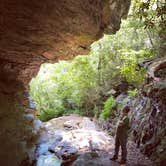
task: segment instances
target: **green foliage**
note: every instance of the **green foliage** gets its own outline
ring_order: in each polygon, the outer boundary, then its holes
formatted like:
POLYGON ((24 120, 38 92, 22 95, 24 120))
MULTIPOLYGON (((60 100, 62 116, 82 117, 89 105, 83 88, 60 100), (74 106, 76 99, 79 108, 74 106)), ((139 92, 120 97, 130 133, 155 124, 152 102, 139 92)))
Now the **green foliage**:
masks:
POLYGON ((143 20, 145 27, 150 28, 157 27, 155 26, 161 27, 166 25, 164 25, 165 13, 165 6, 166 8, 165 0, 134 0, 133 3, 133 10, 132 10, 135 17, 137 17, 143 20))
POLYGON ((143 23, 143 27, 146 29, 150 39, 150 41, 154 48, 155 48, 156 54, 158 54, 158 56, 165 56, 165 50, 166 44, 165 40, 166 28, 166 5, 165 0, 133 0, 131 14, 132 12, 132 17, 138 19, 143 23))
POLYGON ((138 94, 138 90, 136 89, 132 90, 130 90, 129 89, 128 94, 130 97, 134 97, 138 94))
MULTIPOLYGON (((121 65, 120 71, 121 75, 127 79, 129 83, 135 84, 135 86, 139 86, 140 84, 144 82, 145 74, 145 70, 142 68, 138 70, 137 70, 136 66, 139 61, 144 59, 146 57, 143 53, 142 55, 139 51, 128 50, 130 51, 123 52, 123 62, 124 60, 122 67, 121 65), (130 55, 131 53, 131 57, 130 55)), ((145 52, 148 53, 148 51, 145 52)))
POLYGON ((111 118, 109 117, 113 116, 113 107, 115 107, 116 103, 116 102, 113 96, 112 96, 108 98, 104 104, 104 110, 102 112, 100 116, 104 119, 111 118))
POLYGON ((32 79, 30 86, 30 90, 31 94, 35 101, 37 107, 38 113, 39 118, 43 121, 45 121, 51 118, 57 117, 63 114, 77 113, 89 115, 91 113, 87 104, 92 105, 96 97, 95 94, 96 93, 94 87, 96 87, 95 72, 89 63, 89 61, 86 56, 77 56, 73 61, 69 62, 61 61, 55 64, 43 64, 36 78, 32 79), (82 105, 87 105, 87 109, 86 107, 82 105), (91 100, 91 96, 92 98, 94 100, 91 100))
POLYGON ((37 115, 40 119, 40 120, 44 122, 49 120, 55 117, 57 117, 63 115, 63 112, 54 111, 53 109, 45 109, 47 110, 39 111, 37 115))
POLYGON ((73 110, 68 110, 64 111, 64 115, 77 114, 83 116, 84 114, 85 113, 77 109, 73 110))
MULTIPOLYGON (((141 61, 154 57, 157 48, 154 44, 156 32, 150 34, 144 27, 144 22, 130 13, 128 20, 122 21, 121 29, 114 35, 104 35, 104 37, 91 45, 91 51, 89 55, 79 56, 70 61, 59 61, 59 63, 53 64, 43 64, 36 78, 32 79, 30 86, 30 93, 35 101, 38 112, 38 115, 41 120, 45 121, 54 117, 60 116, 64 114, 77 113, 83 115, 92 116, 99 113, 103 104, 104 99, 103 96, 108 96, 107 92, 119 83, 123 79, 127 80, 131 84, 138 88, 144 81, 145 75, 144 69, 138 68, 137 64, 141 61)), ((115 103, 114 99, 111 97, 104 103, 104 110, 101 115, 105 118, 112 116, 112 112, 110 111, 115 103)), ((134 96, 134 91, 129 94, 134 96)))

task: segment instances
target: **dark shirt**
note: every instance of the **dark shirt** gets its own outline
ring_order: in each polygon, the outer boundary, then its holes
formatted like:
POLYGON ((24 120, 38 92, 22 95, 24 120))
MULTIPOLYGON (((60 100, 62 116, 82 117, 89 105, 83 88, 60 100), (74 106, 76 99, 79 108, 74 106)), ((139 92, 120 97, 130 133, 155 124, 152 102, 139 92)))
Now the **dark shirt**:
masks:
POLYGON ((128 137, 129 125, 129 120, 128 116, 122 116, 119 121, 117 127, 116 136, 117 136, 121 138, 127 138, 128 137))

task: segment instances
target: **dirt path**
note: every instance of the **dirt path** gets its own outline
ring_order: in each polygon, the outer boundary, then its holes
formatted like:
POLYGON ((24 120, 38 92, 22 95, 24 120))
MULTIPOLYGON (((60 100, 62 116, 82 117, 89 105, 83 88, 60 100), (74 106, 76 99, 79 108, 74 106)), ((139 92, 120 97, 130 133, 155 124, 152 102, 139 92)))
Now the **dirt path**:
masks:
MULTIPOLYGON (((113 154, 114 148, 114 139, 108 135, 108 133, 102 130, 92 121, 86 117, 82 117, 75 115, 65 116, 58 118, 53 119, 45 123, 44 124, 45 128, 39 142, 40 142, 38 147, 37 154, 38 157, 37 166, 61 166, 59 165, 66 166, 71 166, 69 165, 76 166, 119 166, 118 161, 114 162, 109 159, 113 154)), ((139 152, 139 148, 138 150, 133 142, 129 141, 127 146, 128 150, 128 155, 127 162, 126 166, 154 166, 152 162, 149 159, 139 152)))

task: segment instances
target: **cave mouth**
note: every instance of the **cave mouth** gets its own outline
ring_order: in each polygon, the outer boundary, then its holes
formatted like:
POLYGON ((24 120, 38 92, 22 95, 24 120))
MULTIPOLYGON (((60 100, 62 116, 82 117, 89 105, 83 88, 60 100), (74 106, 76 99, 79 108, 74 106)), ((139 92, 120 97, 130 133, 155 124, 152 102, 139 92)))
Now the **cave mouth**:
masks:
MULTIPOLYGON (((0 6, 2 16, 2 21, 0 21, 0 33, 2 36, 0 43, 1 47, 0 62, 0 120, 1 124, 0 139, 1 144, 0 157, 0 165, 27 166, 32 161, 34 161, 36 156, 35 151, 37 141, 37 137, 41 134, 40 125, 43 125, 35 115, 41 112, 33 102, 35 97, 29 96, 29 92, 28 83, 37 72, 40 65, 46 62, 56 62, 61 59, 70 59, 79 54, 86 54, 90 43, 98 39, 103 32, 114 33, 120 28, 120 20, 127 15, 130 4, 130 0, 107 1, 95 0, 76 1, 70 0, 66 1, 57 0, 53 1, 49 0, 43 0, 39 3, 34 0, 31 2, 15 0, 11 4, 10 0, 4 0, 0 6), (111 1, 111 4, 106 3, 111 1)), ((78 56, 72 61, 62 61, 56 64, 65 63, 70 63, 76 66, 70 69, 75 71, 75 75, 79 74, 80 81, 74 77, 72 86, 69 86, 71 79, 64 74, 68 72, 68 68, 64 67, 58 72, 63 79, 67 80, 67 85, 62 81, 56 81, 62 86, 56 89, 63 94, 62 102, 55 101, 48 103, 50 96, 44 93, 46 97, 41 99, 42 103, 47 109, 41 109, 44 113, 48 114, 47 110, 51 113, 45 121, 55 117, 55 112, 49 109, 53 103, 57 105, 62 112, 58 112, 58 116, 66 115, 66 110, 72 113, 78 113, 90 116, 98 115, 103 107, 103 103, 112 95, 117 95, 124 91, 128 95, 128 86, 121 86, 120 82, 122 77, 128 79, 135 89, 143 80, 145 71, 138 72, 140 66, 136 66, 137 61, 146 58, 152 58, 151 45, 161 43, 153 36, 152 44, 144 32, 135 29, 134 37, 131 31, 128 31, 123 33, 123 40, 119 35, 119 40, 105 38, 107 44, 103 46, 102 42, 98 42, 94 47, 94 58, 90 55, 78 56), (130 42, 132 38, 133 47, 120 48, 130 42), (116 47, 110 45, 110 41, 114 43, 116 47), (84 94, 83 101, 79 94, 84 94), (143 51, 138 49, 143 45, 143 51), (64 98, 67 93, 70 98, 64 98), (111 56, 103 56, 111 53, 111 56), (147 40, 142 39, 145 35, 147 40), (114 90, 115 84, 118 88, 114 90), (80 85, 83 90, 80 92, 80 85), (86 88, 85 89, 85 85, 90 85, 86 88), (138 55, 138 59, 134 58, 138 55), (138 67, 136 71, 134 67, 138 67), (117 89, 118 94, 115 93, 117 89)), ((157 93, 155 87, 151 94, 156 102, 161 103, 165 103, 165 95, 160 99, 159 92, 165 93, 163 89, 157 93), (160 102, 159 99, 164 100, 160 102)), ((156 131, 160 129, 163 125, 163 121, 161 117, 165 117, 164 113, 159 115, 158 120, 161 124, 154 122, 156 131)), ((164 71, 157 70, 156 76, 161 76, 163 80, 165 78, 164 71)), ((157 158, 162 153, 165 160, 165 154, 158 147, 157 158)), ((138 92, 134 89, 130 89, 130 95, 134 95, 138 92)), ((156 141, 165 136, 159 133, 158 138, 154 137, 156 141)), ((143 119, 145 123, 141 124, 148 124, 148 119, 152 120, 150 115, 149 118, 143 119)), ((59 93, 53 93, 53 88, 51 87, 49 95, 55 95, 59 93)), ((164 104, 159 113, 164 112, 165 104, 164 104)), ((112 116, 106 111, 103 116, 112 116)), ((45 77, 40 83, 46 84, 45 77)), ((154 75, 152 75, 149 81, 152 81, 154 75)), ((149 86, 145 86, 145 92, 147 87, 149 92, 149 86)), ((54 83, 49 83, 50 86, 54 86, 54 83)), ((139 28, 143 24, 137 24, 139 28)), ((114 103, 111 97, 110 103, 114 103)), ((155 146, 160 142, 154 142, 155 146)), ((39 92, 43 92, 41 87, 39 92)), ((54 79, 55 74, 51 75, 54 79)), ((33 89, 37 90, 36 85, 33 89)), ((160 79, 155 80, 160 82, 160 79)), ((160 85, 165 85, 165 81, 164 83, 160 85)))
MULTIPOLYGON (((36 109, 37 116, 40 120, 44 122, 54 118, 59 117, 64 115, 77 114, 87 116, 94 116, 93 108, 95 104, 95 99, 92 94, 92 100, 86 107, 86 102, 88 101, 90 96, 88 94, 89 91, 95 92, 95 88, 98 88, 98 79, 93 79, 97 73, 97 68, 95 67, 95 63, 90 64, 90 58, 93 56, 85 55, 81 55, 71 60, 65 61, 60 61, 56 63, 46 63, 42 64, 38 73, 36 77, 31 80, 29 84, 29 95, 30 93, 29 99, 31 107, 36 109)), ((98 61, 98 60, 92 59, 98 61)))
MULTIPOLYGON (((111 35, 104 34, 102 38, 91 44, 91 49, 88 55, 77 55, 76 57, 69 60, 60 60, 55 63, 43 63, 36 77, 32 78, 29 84, 29 88, 30 94, 34 101, 37 111, 38 118, 42 121, 47 121, 53 118, 68 114, 75 113, 87 116, 99 116, 106 100, 111 96, 115 97, 123 92, 128 93, 127 91, 131 89, 131 95, 137 93, 137 89, 144 81, 145 71, 142 69, 137 71, 137 66, 138 62, 154 57, 153 46, 150 42, 150 39, 145 29, 141 26, 137 27, 137 24, 141 24, 140 20, 129 17, 127 20, 122 20, 122 21, 120 30, 115 34, 111 35)), ((106 113, 106 115, 110 113, 106 113)))
POLYGON ((60 59, 69 59, 79 54, 83 54, 87 53, 90 43, 98 39, 109 24, 113 28, 113 32, 108 28, 109 33, 112 33, 119 29, 120 20, 122 16, 127 14, 130 4, 130 0, 128 3, 124 2, 120 7, 123 12, 116 13, 116 7, 122 2, 114 3, 111 9, 106 2, 105 7, 101 4, 104 1, 98 0, 92 2, 88 0, 84 1, 72 1, 74 0, 65 1, 57 0, 53 1, 47 0, 39 3, 34 1, 29 3, 24 0, 15 0, 12 4, 9 0, 5 0, 0 6, 2 10, 2 21, 0 21, 0 29, 2 37, 0 41, 1 48, 0 61, 1 61, 0 66, 0 116, 2 129, 0 133, 0 141, 2 144, 0 152, 0 164, 7 166, 14 165, 12 166, 33 165, 31 164, 35 159, 36 155, 35 150, 38 136, 41 134, 41 123, 36 116, 37 112, 35 106, 32 102, 32 99, 29 95, 29 89, 28 85, 30 80, 36 75, 41 64, 48 62, 56 62, 60 59), (114 17, 113 21, 110 17, 111 12, 114 17))
MULTIPOLYGON (((104 109, 104 104, 107 99, 112 96, 115 97, 123 92, 128 93, 131 93, 126 91, 131 90, 134 95, 137 91, 137 88, 143 83, 145 74, 144 70, 137 70, 137 63, 146 59, 151 58, 155 55, 152 51, 154 46, 150 43, 150 39, 146 31, 143 26, 137 27, 137 24, 141 24, 140 20, 130 17, 126 20, 122 20, 121 27, 117 34, 109 35, 104 34, 102 38, 91 44, 91 49, 88 55, 79 55, 69 60, 60 60, 55 63, 43 63, 36 77, 32 78, 29 84, 29 88, 30 94, 34 101, 37 111, 37 115, 41 121, 47 121, 53 118, 68 114, 75 113, 87 116, 93 116, 101 114, 101 110, 104 109)), ((106 115, 110 113, 106 113, 106 115)))
MULTIPOLYGON (((36 77, 32 78, 29 84, 29 100, 31 107, 37 110, 36 114, 40 120, 44 122, 57 117, 65 115, 76 114, 92 117, 97 113, 98 113, 100 108, 104 104, 98 103, 99 99, 103 97, 100 93, 100 89, 103 84, 104 87, 104 81, 109 81, 109 75, 105 78, 107 74, 102 75, 104 68, 104 61, 108 61, 112 58, 108 55, 102 57, 102 51, 104 52, 108 46, 108 43, 115 39, 111 38, 115 35, 104 35, 101 39, 91 44, 91 52, 87 55, 78 55, 74 58, 69 60, 60 60, 55 63, 43 63, 40 67, 39 71, 36 77)), ((108 97, 108 93, 104 98, 106 99, 108 97)), ((107 67, 110 66, 108 62, 107 67)), ((107 87, 106 91, 107 89, 111 87, 107 87)), ((110 48, 110 50, 114 48, 110 48)))
POLYGON ((97 98, 93 95, 88 95, 88 92, 97 94, 99 92, 96 92, 99 87, 100 81, 100 66, 101 60, 98 52, 102 47, 102 43, 99 42, 112 36, 108 35, 104 35, 101 39, 91 44, 91 50, 89 54, 85 55, 78 55, 72 59, 68 60, 60 60, 55 63, 45 63, 41 64, 40 68, 37 75, 30 80, 29 85, 29 94, 28 98, 29 102, 29 107, 36 110, 36 114, 39 119, 44 122, 56 117, 72 114, 76 114, 88 116, 94 116, 96 107, 97 98), (92 98, 92 101, 89 99, 92 98))

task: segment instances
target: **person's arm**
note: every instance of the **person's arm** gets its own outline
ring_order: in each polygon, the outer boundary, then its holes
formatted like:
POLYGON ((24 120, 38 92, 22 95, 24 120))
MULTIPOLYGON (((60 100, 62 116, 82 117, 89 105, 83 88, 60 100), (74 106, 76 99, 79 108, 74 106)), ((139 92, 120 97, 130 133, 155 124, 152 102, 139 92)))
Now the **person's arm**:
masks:
POLYGON ((129 121, 128 117, 124 117, 121 121, 120 120, 118 125, 120 126, 118 127, 129 126, 129 121))

